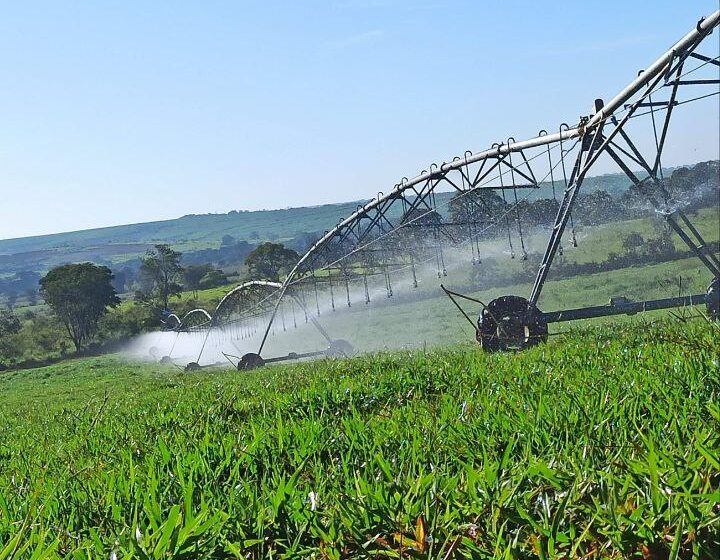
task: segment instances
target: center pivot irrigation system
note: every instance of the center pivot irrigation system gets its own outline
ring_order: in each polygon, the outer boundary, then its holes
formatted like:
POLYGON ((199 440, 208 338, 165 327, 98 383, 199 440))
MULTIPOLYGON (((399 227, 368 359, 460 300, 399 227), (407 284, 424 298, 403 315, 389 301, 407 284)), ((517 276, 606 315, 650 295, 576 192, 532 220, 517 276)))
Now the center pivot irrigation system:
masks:
POLYGON ((439 165, 433 164, 412 179, 404 178, 388 192, 361 206, 313 244, 281 283, 257 281, 242 284, 225 295, 213 314, 197 309, 183 317, 169 316, 168 325, 179 332, 206 330, 199 356, 189 367, 196 368, 213 331, 231 342, 258 337, 258 351, 224 355, 241 369, 249 369, 270 362, 319 355, 347 355, 354 350, 349 342, 332 338, 319 322, 321 303, 329 309, 360 302, 370 303, 374 287, 379 281, 385 296, 392 297, 401 273, 407 281, 402 284, 418 288, 419 271, 432 267, 439 280, 448 275, 447 253, 461 247, 471 264, 481 266, 485 239, 502 239, 511 258, 528 258, 527 202, 539 188, 552 190, 552 216, 549 236, 529 296, 507 295, 485 303, 439 285, 474 326, 477 341, 488 351, 526 348, 546 340, 550 323, 687 306, 705 305, 708 315, 717 320, 720 294, 720 260, 684 211, 682 202, 668 186, 661 162, 672 118, 680 111, 706 98, 716 105, 720 84, 718 42, 706 41, 720 21, 720 10, 705 18, 609 101, 595 99, 590 115, 581 117, 577 126, 560 125, 553 133, 543 130, 535 137, 520 142, 511 137, 479 153, 467 152, 439 165), (710 273, 712 280, 706 293, 637 301, 618 298, 606 305, 542 312, 537 305, 556 255, 563 254, 563 239, 576 246, 573 212, 584 181, 601 157, 616 164, 655 215, 660 215, 710 273), (262 356, 270 333, 297 323, 298 319, 313 323, 327 343, 326 349, 300 354, 290 352, 270 359, 262 356), (469 318, 457 301, 460 297, 483 306, 477 322, 469 318), (444 219, 438 208, 451 209, 452 220, 444 219), (700 54, 702 44, 712 53, 700 54))

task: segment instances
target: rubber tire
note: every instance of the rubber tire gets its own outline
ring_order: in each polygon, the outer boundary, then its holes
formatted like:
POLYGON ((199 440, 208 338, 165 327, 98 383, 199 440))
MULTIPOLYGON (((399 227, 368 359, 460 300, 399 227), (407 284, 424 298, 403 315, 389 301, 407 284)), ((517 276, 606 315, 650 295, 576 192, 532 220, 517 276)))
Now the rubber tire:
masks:
POLYGON ((265 366, 265 361, 259 354, 255 353, 247 353, 242 356, 236 368, 241 371, 247 371, 259 368, 265 366))
POLYGON ((524 297, 512 296, 503 296, 491 301, 479 316, 477 324, 476 339, 484 350, 492 352, 525 349, 546 341, 548 336, 548 326, 538 308, 524 297), (527 332, 522 341, 517 345, 497 337, 498 318, 507 318, 507 327, 523 328, 527 327, 527 332))

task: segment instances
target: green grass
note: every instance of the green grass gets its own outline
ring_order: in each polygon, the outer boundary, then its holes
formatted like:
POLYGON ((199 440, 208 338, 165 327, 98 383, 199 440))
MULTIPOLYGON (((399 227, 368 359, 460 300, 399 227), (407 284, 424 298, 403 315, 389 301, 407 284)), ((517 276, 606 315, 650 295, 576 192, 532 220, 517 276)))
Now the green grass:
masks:
POLYGON ((598 326, 573 333, 521 354, 486 355, 474 346, 462 345, 435 352, 387 353, 340 361, 324 361, 272 367, 248 373, 217 369, 185 374, 170 366, 127 364, 113 357, 77 360, 46 368, 0 375, 0 558, 108 558, 112 551, 120 558, 713 558, 720 547, 720 433, 718 328, 703 321, 651 324, 598 326))
MULTIPOLYGON (((437 285, 441 280, 453 289, 455 274, 442 279, 430 278, 418 289, 421 300, 400 300, 401 297, 414 295, 412 288, 397 291, 397 295, 388 300, 382 292, 373 299, 369 306, 358 302, 348 309, 343 298, 336 295, 337 312, 323 311, 318 320, 333 337, 348 339, 358 350, 371 351, 404 347, 438 347, 467 340, 473 337, 473 328, 455 308, 437 285)), ((705 292, 712 278, 707 269, 693 258, 658 264, 548 281, 539 302, 541 311, 547 311, 607 304, 612 296, 624 296, 634 300, 678 295, 678 276, 683 278, 683 294, 705 292)), ((304 317, 298 312, 296 318, 300 327, 297 331, 291 327, 293 321, 285 309, 286 332, 282 331, 280 319, 275 322, 274 334, 269 338, 265 355, 270 356, 280 355, 291 351, 300 352, 316 350, 325 346, 324 338, 310 325, 304 324, 304 317)), ((486 303, 499 296, 511 294, 529 297, 531 284, 516 284, 509 286, 466 292, 486 303)), ((642 315, 622 316, 596 320, 594 322, 642 322, 648 315, 653 317, 670 316, 667 310, 642 315)), ((477 317, 481 310, 481 305, 461 300, 461 304, 472 319, 477 317)), ((578 323, 551 324, 551 332, 566 332, 578 323)), ((321 304, 327 305, 328 294, 321 294, 321 304)), ((314 311, 314 296, 310 294, 310 309, 314 311)))
POLYGON ((197 292, 187 291, 180 294, 178 298, 173 298, 172 302, 193 300, 198 302, 199 306, 205 308, 212 313, 218 302, 232 289, 238 285, 242 284, 245 280, 226 285, 207 289, 199 290, 197 292))
MULTIPOLYGON (((660 229, 667 226, 655 218, 650 217, 612 222, 594 226, 589 226, 578 228, 577 236, 578 240, 578 247, 566 251, 567 261, 580 263, 593 262, 604 262, 610 253, 623 254, 622 242, 630 233, 637 233, 643 236, 646 240, 656 238, 660 229)), ((689 216, 693 224, 701 234, 707 243, 717 242, 720 238, 720 214, 717 208, 703 208, 689 216)), ((673 231, 671 237, 677 249, 683 251, 687 251, 688 247, 673 231)), ((547 237, 547 233, 541 241, 544 246, 547 237)))

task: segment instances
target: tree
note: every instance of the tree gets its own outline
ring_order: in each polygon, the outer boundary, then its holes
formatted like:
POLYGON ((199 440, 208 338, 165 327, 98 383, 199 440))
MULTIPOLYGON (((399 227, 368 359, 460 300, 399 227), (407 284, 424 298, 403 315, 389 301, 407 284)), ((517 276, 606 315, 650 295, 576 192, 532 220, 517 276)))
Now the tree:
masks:
POLYGON ((622 213, 623 209, 609 193, 602 190, 579 195, 573 213, 576 220, 586 224, 598 224, 607 222, 617 218, 622 213))
POLYGON ((660 260, 667 260, 672 258, 676 252, 676 248, 671 235, 669 231, 662 231, 658 237, 646 240, 645 241, 645 253, 650 256, 660 260))
POLYGON ((557 214, 559 206, 558 202, 553 199, 542 198, 530 203, 522 200, 519 205, 521 214, 526 222, 533 226, 547 226, 553 224, 557 214))
POLYGON ((202 289, 207 289, 217 287, 228 284, 228 279, 226 274, 221 270, 217 270, 213 269, 208 271, 200 280, 199 284, 202 289))
MULTIPOLYGON (((426 207, 410 209, 404 212, 400 221, 401 226, 397 231, 397 235, 390 239, 386 239, 385 246, 389 248, 391 253, 396 253, 400 248, 393 247, 387 242, 397 241, 406 250, 416 255, 420 251, 429 247, 436 247, 438 243, 438 238, 443 219, 439 213, 426 207)), ((367 257, 368 265, 375 264, 371 252, 367 257)))
POLYGON ((24 294, 28 303, 28 304, 32 306, 37 304, 37 298, 38 294, 36 288, 29 288, 25 290, 24 294))
POLYGON ((261 244, 256 248, 246 257, 245 262, 249 270, 252 277, 256 279, 264 279, 278 281, 281 273, 287 273, 298 261, 300 257, 297 252, 287 248, 284 245, 267 242, 261 244))
POLYGON ((626 255, 635 255, 640 247, 645 243, 645 241, 642 235, 636 232, 632 232, 623 238, 622 245, 626 255))
POLYGON ((451 221, 462 231, 467 233, 473 231, 484 231, 489 225, 499 223, 507 210, 507 206, 503 198, 490 189, 477 189, 456 193, 449 203, 449 210, 451 221))
POLYGON ((102 337, 106 339, 122 339, 135 336, 147 331, 156 325, 156 318, 153 314, 151 309, 146 306, 133 305, 131 306, 121 306, 109 312, 103 317, 99 323, 99 332, 102 337))
POLYGON ((296 251, 300 254, 306 253, 317 241, 323 237, 323 232, 299 232, 295 233, 295 237, 288 242, 286 246, 296 251))
POLYGON ((7 360, 13 361, 23 354, 22 335, 18 334, 22 331, 22 324, 18 318, 11 309, 0 307, 0 372, 7 367, 2 363, 7 360))
POLYGON ((401 224, 408 226, 439 226, 442 222, 442 217, 438 212, 425 208, 414 208, 416 209, 409 210, 404 213, 401 219, 401 224))
POLYGON ((19 333, 21 329, 21 322, 12 310, 8 308, 0 308, 0 338, 19 333))
POLYGON ((197 297, 197 291, 201 286, 201 281, 212 269, 211 265, 206 264, 201 265, 190 265, 185 268, 183 274, 185 289, 193 291, 194 297, 197 297))
POLYGON ((157 244, 153 250, 148 251, 142 261, 140 269, 140 279, 142 288, 136 294, 136 299, 141 302, 149 304, 164 311, 168 309, 169 299, 180 294, 182 290, 180 283, 184 271, 180 263, 181 253, 172 249, 167 244, 157 244))
POLYGON ((113 274, 108 267, 95 265, 91 263, 61 265, 51 270, 40 281, 40 291, 44 299, 53 310, 65 327, 77 350, 80 351, 96 332, 99 319, 106 313, 109 307, 115 307, 120 301, 111 283, 113 274))
POLYGON ((114 277, 113 280, 113 286, 118 294, 129 292, 132 290, 133 284, 137 278, 139 266, 139 259, 137 259, 138 263, 135 266, 127 265, 120 268, 112 268, 114 277))

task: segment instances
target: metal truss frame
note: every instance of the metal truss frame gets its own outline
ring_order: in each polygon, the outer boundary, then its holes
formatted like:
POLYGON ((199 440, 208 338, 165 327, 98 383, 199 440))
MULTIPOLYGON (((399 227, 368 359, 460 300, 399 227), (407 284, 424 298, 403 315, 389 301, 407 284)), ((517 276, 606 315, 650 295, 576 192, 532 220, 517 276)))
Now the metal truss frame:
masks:
MULTIPOLYGON (((437 209, 436 192, 453 192, 462 197, 479 212, 487 214, 492 226, 506 228, 511 256, 515 256, 511 230, 516 227, 522 256, 526 256, 520 212, 521 199, 517 194, 551 182, 554 194, 557 182, 563 190, 549 238, 527 303, 534 311, 568 225, 572 223, 572 213, 585 178, 601 156, 608 156, 642 193, 717 280, 720 276, 720 262, 685 213, 669 206, 669 196, 663 185, 661 162, 671 119, 678 104, 678 92, 686 88, 720 85, 720 79, 686 79, 683 73, 687 61, 692 59, 720 67, 718 60, 695 51, 720 23, 719 10, 697 23, 695 27, 609 101, 595 100, 592 112, 573 127, 563 124, 552 134, 542 131, 535 137, 522 141, 510 138, 478 153, 467 152, 440 165, 434 164, 412 179, 404 178, 386 194, 380 193, 330 230, 307 251, 281 284, 273 283, 275 301, 256 356, 261 354, 284 297, 305 282, 327 282, 332 294, 334 277, 345 280, 350 305, 348 282, 352 274, 350 265, 353 255, 367 255, 377 250, 378 267, 386 276, 393 265, 375 246, 390 236, 417 226, 431 228, 436 240, 445 226, 459 224, 424 223, 437 209), (645 158, 633 140, 628 122, 640 115, 641 108, 652 118, 655 147, 652 157, 645 158), (503 216, 494 215, 481 199, 471 195, 486 189, 499 191, 506 204, 503 216), (573 156, 574 161, 569 176, 564 163, 573 156), (632 170, 642 168, 643 178, 632 170), (506 193, 512 193, 513 197, 508 203, 506 193), (552 152, 559 154, 553 163, 552 152)), ((685 297, 589 308, 539 313, 545 323, 695 304, 706 301, 706 293, 685 297)), ((224 297, 209 324, 217 327, 221 309, 242 286, 224 297)), ((393 293, 387 278, 388 296, 393 293)), ((411 256, 413 275, 415 262, 411 256)))
MULTIPOLYGON (((569 178, 565 178, 565 188, 551 232, 528 302, 534 308, 539 298, 568 223, 572 220, 572 211, 585 178, 601 155, 607 154, 639 189, 647 194, 648 200, 716 278, 720 277, 720 261, 682 210, 668 210, 664 206, 668 201, 662 182, 661 160, 672 115, 678 104, 677 97, 680 88, 702 85, 719 85, 720 80, 682 80, 684 64, 690 58, 718 66, 718 60, 695 52, 720 22, 720 10, 700 20, 695 27, 607 103, 596 99, 592 115, 581 119, 576 127, 562 125, 554 135, 543 131, 534 138, 519 142, 511 138, 479 153, 469 152, 439 166, 435 164, 413 179, 404 178, 387 194, 379 193, 377 198, 358 208, 354 214, 339 223, 308 250, 283 283, 278 304, 288 287, 319 269, 333 267, 340 259, 329 257, 333 247, 346 249, 344 256, 362 250, 375 240, 410 224, 393 222, 390 216, 397 201, 401 201, 404 216, 421 209, 427 212, 435 211, 434 193, 441 186, 448 186, 460 193, 466 194, 483 188, 514 192, 515 198, 514 209, 518 228, 520 224, 517 189, 539 188, 538 175, 532 167, 538 155, 528 155, 533 148, 547 148, 550 178, 555 188, 554 168, 550 153, 551 147, 559 146, 565 175, 563 142, 577 140, 580 146, 569 178), (630 137, 627 124, 642 108, 649 108, 652 117, 656 149, 650 161, 644 157, 630 137), (664 111, 659 136, 655 119, 655 111, 664 111), (648 176, 641 179, 631 170, 639 165, 648 176), (669 91, 668 99, 660 101, 658 95, 669 91), (503 180, 509 176, 509 184, 503 180)), ((702 294, 677 301, 676 297, 637 303, 643 310, 669 307, 706 301, 706 295, 702 294)), ((588 313, 581 310, 566 310, 545 314, 548 321, 582 318, 588 313)), ((619 306, 598 306, 592 313, 617 314, 619 306)), ((258 352, 262 351, 275 314, 273 312, 258 352)), ((637 312, 636 306, 627 312, 637 312)))

